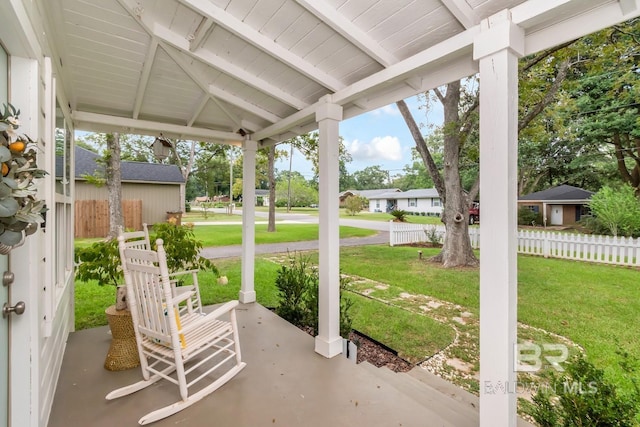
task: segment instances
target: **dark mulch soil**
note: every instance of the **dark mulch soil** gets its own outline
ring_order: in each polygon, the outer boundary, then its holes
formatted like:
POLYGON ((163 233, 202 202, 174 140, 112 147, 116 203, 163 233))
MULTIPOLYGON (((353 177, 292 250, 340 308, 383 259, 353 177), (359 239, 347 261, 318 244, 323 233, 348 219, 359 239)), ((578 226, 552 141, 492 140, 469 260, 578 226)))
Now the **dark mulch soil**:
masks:
MULTIPOLYGON (((357 357, 356 362, 359 363, 366 361, 377 367, 386 367, 395 372, 406 372, 412 369, 414 365, 401 358, 393 351, 383 345, 372 340, 358 332, 352 331, 349 336, 349 340, 355 343, 357 347, 357 357)), ((313 328, 309 327, 298 327, 313 336, 313 328)))
POLYGON ((350 334, 349 339, 355 343, 358 347, 357 354, 357 364, 366 361, 377 367, 386 367, 395 372, 406 372, 412 369, 413 365, 400 357, 396 354, 383 346, 358 333, 352 331, 350 334))

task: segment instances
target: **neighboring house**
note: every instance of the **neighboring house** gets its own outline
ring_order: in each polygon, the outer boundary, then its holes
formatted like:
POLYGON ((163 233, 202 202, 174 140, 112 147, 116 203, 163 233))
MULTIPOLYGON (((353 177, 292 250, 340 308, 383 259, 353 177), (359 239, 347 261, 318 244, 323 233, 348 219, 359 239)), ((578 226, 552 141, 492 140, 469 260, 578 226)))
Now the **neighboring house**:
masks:
POLYGON ((432 215, 439 216, 442 212, 442 201, 435 188, 425 188, 421 189, 381 193, 369 198, 369 212, 390 212, 394 210, 399 210, 426 215, 432 215))
POLYGON ((404 192, 387 192, 376 195, 369 199, 369 212, 389 212, 395 210, 403 210, 409 212, 433 216, 440 216, 443 208, 442 202, 436 189, 432 188, 429 189, 415 189, 404 192))
POLYGON ((589 212, 588 206, 590 199, 594 193, 580 188, 568 185, 562 185, 519 197, 518 202, 518 207, 525 207, 537 213, 542 213, 543 225, 568 225, 575 224, 584 215, 589 212))
POLYGON ((270 190, 260 189, 256 189, 255 192, 255 205, 258 206, 269 206, 269 202, 270 190))
MULTIPOLYGON (((142 200, 142 222, 150 224, 165 221, 167 217, 167 212, 176 212, 183 211, 180 201, 180 188, 185 182, 179 168, 175 165, 156 163, 135 162, 123 161, 121 164, 122 200, 142 200)), ((99 187, 86 181, 85 175, 95 175, 97 171, 101 171, 103 167, 95 162, 99 155, 76 145, 75 150, 75 197, 76 201, 91 200, 108 200, 108 190, 106 185, 99 187)))
POLYGON ((340 207, 344 207, 345 200, 350 196, 358 196, 363 197, 369 200, 369 211, 373 212, 380 211, 385 211, 384 208, 381 210, 376 210, 376 208, 372 208, 371 200, 380 198, 379 196, 386 193, 398 192, 402 191, 398 188, 394 188, 392 189, 382 189, 360 190, 347 190, 339 193, 339 203, 340 207))
POLYGON ((428 189, 415 189, 400 193, 395 193, 390 196, 394 197, 397 201, 396 208, 400 210, 434 216, 440 216, 443 209, 443 205, 436 188, 430 188, 428 189))

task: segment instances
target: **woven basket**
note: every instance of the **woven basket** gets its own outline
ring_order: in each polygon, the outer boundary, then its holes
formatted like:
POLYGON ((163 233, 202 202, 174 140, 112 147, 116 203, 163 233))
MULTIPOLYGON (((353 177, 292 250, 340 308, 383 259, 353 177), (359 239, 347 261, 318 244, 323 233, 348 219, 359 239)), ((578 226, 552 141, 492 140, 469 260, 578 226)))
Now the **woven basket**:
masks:
POLYGON ((112 340, 106 358, 104 365, 105 369, 112 371, 117 371, 129 369, 139 366, 140 364, 133 323, 130 311, 124 310, 116 310, 114 304, 105 310, 112 335, 112 340))

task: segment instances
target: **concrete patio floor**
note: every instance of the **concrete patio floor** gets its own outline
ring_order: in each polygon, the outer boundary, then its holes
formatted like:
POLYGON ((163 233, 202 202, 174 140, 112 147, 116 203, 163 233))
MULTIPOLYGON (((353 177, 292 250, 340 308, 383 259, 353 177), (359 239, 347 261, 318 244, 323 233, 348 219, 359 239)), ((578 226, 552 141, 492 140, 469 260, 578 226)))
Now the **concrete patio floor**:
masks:
MULTIPOLYGON (((254 304, 239 305, 238 318, 243 359, 248 366, 223 387, 190 408, 158 422, 153 426, 199 426, 214 425, 218 427, 299 426, 372 426, 469 427, 478 425, 477 397, 427 385, 406 374, 377 373, 373 366, 357 365, 340 355, 328 360, 314 352, 314 339, 260 305, 254 304)), ((107 326, 72 333, 69 337, 48 427, 91 426, 135 426, 140 416, 176 401, 180 398, 176 386, 164 381, 132 395, 108 402, 104 397, 108 392, 141 379, 140 368, 117 372, 106 371, 103 366, 111 338, 107 326)))

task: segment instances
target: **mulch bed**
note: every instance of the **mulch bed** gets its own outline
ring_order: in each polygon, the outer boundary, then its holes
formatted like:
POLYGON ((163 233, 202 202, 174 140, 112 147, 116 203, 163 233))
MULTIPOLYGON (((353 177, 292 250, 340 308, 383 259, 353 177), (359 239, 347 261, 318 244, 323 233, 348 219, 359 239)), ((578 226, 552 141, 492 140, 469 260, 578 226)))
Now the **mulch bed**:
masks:
POLYGON ((414 365, 399 357, 395 352, 376 342, 357 332, 352 331, 348 338, 355 343, 358 348, 357 353, 357 364, 366 361, 377 367, 386 367, 395 372, 406 372, 412 369, 414 365))
MULTIPOLYGON (((359 363, 366 361, 377 367, 386 367, 395 372, 406 372, 412 369, 414 365, 398 356, 395 351, 357 331, 352 331, 349 335, 349 339, 357 345, 357 357, 356 362, 359 363)), ((313 337, 313 328, 309 327, 298 327, 313 337)))

